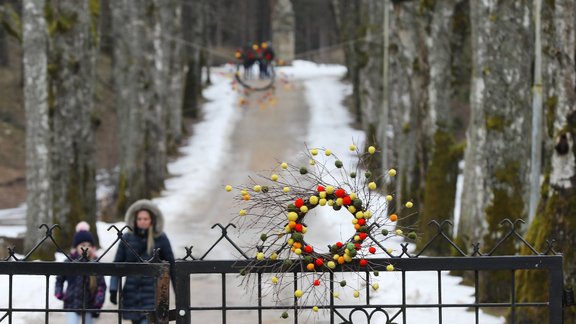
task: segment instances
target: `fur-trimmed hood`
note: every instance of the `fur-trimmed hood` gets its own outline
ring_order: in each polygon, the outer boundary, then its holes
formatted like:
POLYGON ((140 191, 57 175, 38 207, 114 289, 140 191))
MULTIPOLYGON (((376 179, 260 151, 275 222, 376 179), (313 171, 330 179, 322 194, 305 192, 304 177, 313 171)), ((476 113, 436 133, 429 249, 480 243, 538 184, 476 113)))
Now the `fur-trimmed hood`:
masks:
POLYGON ((155 238, 159 236, 163 233, 164 222, 164 218, 162 213, 158 207, 151 201, 146 199, 142 199, 133 203, 129 208, 126 213, 125 217, 125 221, 128 226, 135 229, 135 220, 137 212, 142 210, 146 210, 150 212, 153 219, 154 233, 155 238))

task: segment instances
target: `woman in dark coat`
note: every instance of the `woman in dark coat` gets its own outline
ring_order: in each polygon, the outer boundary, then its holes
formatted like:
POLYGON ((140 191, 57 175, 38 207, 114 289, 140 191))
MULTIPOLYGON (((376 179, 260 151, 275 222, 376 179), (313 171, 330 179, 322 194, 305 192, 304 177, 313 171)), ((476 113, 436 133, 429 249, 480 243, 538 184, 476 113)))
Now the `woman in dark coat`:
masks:
MULTIPOLYGON (((114 262, 140 262, 140 258, 147 261, 152 257, 154 249, 159 249, 160 259, 170 262, 172 283, 174 283, 173 269, 174 257, 169 239, 163 231, 164 219, 162 213, 155 204, 148 200, 138 200, 128 210, 125 217, 126 224, 135 230, 122 235, 129 247, 122 241, 118 247, 114 262), (136 256, 132 250, 138 253, 136 256)), ((130 276, 125 279, 124 287, 121 287, 123 309, 154 309, 155 301, 155 291, 156 279, 152 277, 130 276)), ((131 320, 133 324, 146 324, 146 313, 124 312, 122 318, 131 320)), ((113 304, 117 304, 117 294, 119 282, 119 277, 112 277, 110 285, 110 300, 113 304)))

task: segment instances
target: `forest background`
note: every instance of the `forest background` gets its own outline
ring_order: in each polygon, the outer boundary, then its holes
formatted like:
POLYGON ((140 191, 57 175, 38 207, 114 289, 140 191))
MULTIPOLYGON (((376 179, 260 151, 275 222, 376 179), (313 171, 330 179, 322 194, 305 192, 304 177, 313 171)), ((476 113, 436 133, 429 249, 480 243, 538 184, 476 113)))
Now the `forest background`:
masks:
MULTIPOLYGON (((453 220, 458 172, 464 177, 458 221, 453 230, 454 239, 468 247, 477 242, 487 248, 494 245, 503 218, 525 220, 525 238, 543 251, 549 239, 555 239, 556 249, 564 253, 566 286, 574 286, 576 270, 574 258, 576 193, 574 189, 576 166, 574 139, 576 129, 574 69, 576 6, 569 0, 452 1, 298 0, 205 1, 201 0, 147 0, 145 7, 132 1, 87 0, 83 1, 5 0, 0 10, 0 208, 10 208, 26 202, 29 230, 40 222, 70 224, 58 239, 68 241, 76 221, 116 220, 136 197, 152 197, 162 189, 169 155, 174 153, 189 124, 200 117, 201 89, 209 80, 201 69, 233 60, 233 50, 248 43, 272 40, 274 29, 290 28, 294 35, 294 56, 282 58, 288 62, 296 58, 345 65, 354 91, 347 103, 370 144, 381 148, 380 164, 367 167, 377 174, 401 165, 395 187, 390 189, 399 203, 410 196, 419 210, 410 214, 396 204, 402 225, 417 225, 425 243, 429 220, 453 220), (116 194, 101 201, 96 198, 97 181, 109 181, 116 194)), ((486 300, 504 298, 509 288, 497 277, 482 280, 486 300)), ((546 282, 518 272, 518 299, 546 291, 526 289, 521 282, 546 282)), ((529 253, 510 243, 498 253, 529 253)), ((433 249, 440 255, 452 252, 440 244, 433 249)), ((38 237, 28 234, 26 245, 32 246, 38 237)))

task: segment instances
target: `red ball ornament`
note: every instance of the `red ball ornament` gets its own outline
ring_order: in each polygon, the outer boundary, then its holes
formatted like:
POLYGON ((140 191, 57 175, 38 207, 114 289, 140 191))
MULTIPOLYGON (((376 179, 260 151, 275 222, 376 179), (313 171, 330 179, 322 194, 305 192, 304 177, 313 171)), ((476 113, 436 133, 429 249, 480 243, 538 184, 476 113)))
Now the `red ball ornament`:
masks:
POLYGON ((369 251, 371 254, 375 254, 376 252, 376 248, 372 246, 370 248, 369 246, 369 251))
POLYGON ((362 233, 359 233, 359 236, 361 240, 365 240, 367 238, 368 234, 364 232, 360 232, 362 233))
POLYGON ((317 258, 315 261, 316 266, 321 267, 324 265, 324 262, 322 258, 317 258))
POLYGON ((315 287, 316 286, 319 286, 320 284, 320 280, 316 279, 315 279, 313 283, 315 287))
POLYGON ((343 243, 341 242, 337 242, 336 244, 337 248, 341 248, 343 245, 343 243))
POLYGON ((363 267, 366 266, 367 266, 368 262, 366 259, 362 259, 359 261, 359 265, 363 267))
POLYGON ((296 224, 294 228, 297 232, 302 232, 303 228, 303 225, 301 224, 296 224))
POLYGON ((346 191, 344 189, 340 188, 335 191, 335 193, 336 197, 340 198, 344 198, 346 195, 346 191))
POLYGON ((356 243, 355 245, 355 249, 358 250, 362 249, 361 248, 361 244, 360 243, 356 243))
POLYGON ((304 204, 304 202, 302 198, 297 198, 299 199, 296 199, 294 204, 295 206, 295 207, 299 208, 303 206, 304 204))
POLYGON ((350 197, 351 196, 347 196, 343 197, 343 204, 346 205, 351 205, 352 201, 350 197))
POLYGON ((320 192, 321 192, 325 191, 325 187, 321 185, 318 185, 317 187, 317 191, 320 192))
POLYGON ((309 245, 308 245, 304 247, 304 251, 307 253, 312 253, 313 251, 313 247, 309 245))
POLYGON ((363 218, 359 219, 358 218, 358 223, 361 227, 362 226, 366 224, 366 220, 363 218))

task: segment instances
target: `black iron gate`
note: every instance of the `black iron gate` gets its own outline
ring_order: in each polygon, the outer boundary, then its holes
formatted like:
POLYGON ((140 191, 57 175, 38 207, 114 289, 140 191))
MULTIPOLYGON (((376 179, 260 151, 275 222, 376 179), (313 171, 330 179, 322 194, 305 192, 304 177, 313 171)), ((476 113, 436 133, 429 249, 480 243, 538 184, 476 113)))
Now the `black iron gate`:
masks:
MULTIPOLYGON (((446 229, 449 222, 439 224, 435 222, 436 234, 418 253, 409 251, 408 244, 401 244, 401 250, 395 254, 389 253, 386 258, 370 259, 370 272, 380 271, 384 275, 388 266, 393 265, 394 280, 400 281, 400 289, 389 293, 397 295, 397 300, 391 303, 373 302, 369 271, 359 273, 367 283, 361 300, 350 304, 331 295, 325 304, 312 306, 304 303, 293 297, 285 299, 281 304, 266 302, 264 287, 275 265, 283 260, 264 260, 252 283, 255 303, 250 303, 244 296, 250 294, 235 286, 245 277, 238 274, 255 260, 238 247, 228 234, 231 224, 227 226, 215 225, 221 232, 215 243, 199 258, 193 258, 191 247, 186 249, 186 256, 176 262, 175 308, 170 310, 169 291, 169 265, 158 260, 143 260, 139 263, 76 262, 35 262, 27 260, 37 247, 45 243, 56 244, 51 233, 58 225, 50 227, 43 225, 46 230, 45 238, 28 254, 19 258, 13 249, 9 249, 9 256, 0 262, 0 278, 8 277, 9 289, 0 293, 9 296, 7 305, 0 304, 0 323, 11 323, 15 314, 33 312, 45 314, 43 322, 50 323, 50 314, 66 312, 85 312, 96 311, 92 309, 66 309, 50 307, 48 286, 51 276, 66 274, 83 275, 88 276, 98 274, 124 277, 134 275, 152 276, 157 279, 157 301, 155 309, 138 310, 148 313, 151 323, 166 323, 171 320, 180 323, 265 323, 274 322, 287 323, 314 322, 314 318, 309 315, 313 307, 325 316, 319 322, 340 323, 415 323, 410 311, 417 309, 434 310, 429 322, 451 323, 450 310, 458 308, 472 312, 475 323, 482 323, 479 316, 483 310, 505 310, 509 323, 517 323, 516 317, 528 308, 543 309, 547 314, 547 323, 563 323, 563 308, 573 304, 573 293, 564 289, 562 266, 563 258, 552 249, 551 244, 542 253, 523 240, 518 230, 519 222, 506 221, 502 223, 509 228, 496 246, 482 254, 477 244, 471 253, 466 253, 450 240, 446 229), (46 290, 38 293, 37 298, 45 298, 45 308, 34 308, 12 305, 12 297, 18 293, 18 288, 13 282, 13 277, 21 275, 39 275, 45 278, 46 290), (516 298, 515 285, 517 271, 539 271, 545 273, 547 292, 547 300, 520 301, 516 298), (483 273, 492 271, 507 272, 511 288, 505 301, 486 302, 481 300, 479 290, 483 273), (413 272, 430 272, 437 288, 432 302, 425 303, 410 303, 408 296, 409 277, 413 272), (473 301, 465 303, 451 301, 444 288, 444 276, 446 272, 466 272, 471 279, 469 283, 474 289, 473 301), (527 246, 533 255, 498 256, 494 254, 498 247, 511 241, 527 246), (207 260, 213 250, 221 247, 223 242, 231 245, 243 260, 207 260), (423 253, 432 242, 441 242, 450 246, 457 256, 443 257, 425 257, 423 253), (204 299, 207 290, 218 298, 217 302, 208 305, 204 299), (289 313, 288 319, 282 319, 277 315, 283 312, 289 313)), ((336 276, 354 271, 358 273, 358 263, 353 263, 340 266, 329 273, 331 283, 328 291, 335 291, 336 276)), ((114 322, 121 323, 122 308, 97 310, 115 317, 114 322)), ((110 226, 118 235, 116 241, 103 252, 103 256, 122 240, 122 233, 127 227, 120 229, 110 226)), ((286 271, 295 277, 304 270, 304 266, 296 262, 286 271)), ((294 280, 294 289, 299 289, 298 281, 294 280)), ((65 251, 56 245, 60 252, 67 255, 65 251)))

